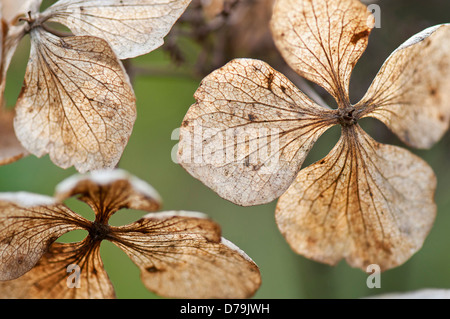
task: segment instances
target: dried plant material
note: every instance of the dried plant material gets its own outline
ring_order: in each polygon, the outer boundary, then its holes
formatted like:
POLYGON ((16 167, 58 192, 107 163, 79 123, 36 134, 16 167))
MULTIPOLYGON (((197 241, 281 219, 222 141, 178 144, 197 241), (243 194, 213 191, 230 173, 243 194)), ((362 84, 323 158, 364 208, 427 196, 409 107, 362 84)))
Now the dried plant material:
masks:
POLYGON ((0 282, 0 293, 2 298, 23 299, 111 299, 116 297, 114 289, 104 268, 99 252, 100 244, 95 245, 85 240, 78 243, 70 243, 64 244, 56 242, 51 245, 43 256, 31 270, 16 280, 0 282), (81 270, 77 279, 76 286, 69 288, 68 283, 75 285, 75 284, 69 276, 74 276, 78 265, 81 270), (69 265, 74 265, 73 270, 72 269, 69 265))
POLYGON ((125 1, 115 0, 89 0, 85 1, 73 0, 61 0, 48 9, 49 21, 59 22, 69 27, 75 35, 89 35, 99 37, 106 40, 120 59, 135 57, 149 52, 161 46, 165 37, 173 25, 189 4, 191 0, 179 0, 175 1, 163 0, 129 0, 125 1))
POLYGON ((3 61, 3 49, 4 43, 3 45, 4 30, 6 27, 3 22, 4 21, 3 12, 3 8, 1 2, 0 5, 0 67, 1 65, 1 61, 3 61))
POLYGON ((373 18, 366 6, 356 0, 331 1, 327 0, 301 1, 297 0, 276 1, 273 11, 271 26, 275 43, 287 63, 301 76, 322 86, 343 106, 348 103, 348 89, 351 73, 356 63, 366 48, 369 36, 374 24, 373 18))
POLYGON ((117 227, 108 225, 109 218, 121 208, 141 209, 151 212, 159 208, 160 202, 159 196, 151 186, 121 170, 109 171, 97 171, 85 176, 74 176, 59 184, 54 198, 25 193, 10 193, 0 194, 0 278, 0 296, 10 298, 115 298, 114 289, 104 269, 99 250, 102 240, 108 240, 124 250, 141 270, 141 277, 147 288, 162 296, 182 298, 244 298, 252 296, 259 287, 261 281, 258 266, 242 251, 221 237, 221 227, 201 213, 172 211, 148 214, 131 225, 117 227), (89 204, 95 213, 95 221, 90 221, 69 210, 62 201, 70 197, 75 197, 89 204), (80 243, 60 243, 55 241, 60 235, 75 229, 84 229, 89 235, 80 243), (78 277, 70 274, 71 269, 78 269, 78 277))
POLYGON ((180 128, 179 161, 188 172, 203 182, 223 197, 235 203, 246 206, 260 204, 277 198, 287 189, 294 179, 311 147, 320 135, 331 125, 331 112, 316 105, 285 77, 262 61, 247 59, 237 59, 211 74, 203 80, 195 95, 198 102, 191 107, 180 128))
POLYGON ((2 112, 0 109, 0 150, 1 148, 0 157, 0 165, 5 165, 14 162, 28 154, 16 137, 13 126, 13 121, 14 113, 10 111, 3 110, 2 112))
POLYGON ((31 39, 31 50, 22 92, 17 101, 14 127, 18 139, 29 152, 39 157, 48 154, 54 163, 64 169, 73 166, 80 172, 101 169, 111 169, 116 166, 130 137, 136 117, 135 96, 128 77, 120 60, 148 53, 161 45, 164 38, 191 0, 162 1, 154 0, 114 1, 92 0, 88 1, 60 0, 40 14, 39 9, 42 0, 29 0, 20 6, 11 4, 8 8, 22 16, 22 24, 15 25, 13 21, 6 25, 8 30, 4 33, 1 69, 1 91, 3 95, 7 69, 19 41, 28 33, 31 39), (49 26, 49 22, 61 23, 70 28, 75 36, 64 35, 49 26))
POLYGON ((56 189, 56 199, 61 202, 71 197, 78 196, 79 199, 87 203, 94 211, 99 213, 105 222, 117 211, 125 207, 132 209, 152 212, 158 210, 161 204, 161 199, 159 195, 153 187, 141 180, 120 170, 114 170, 112 171, 98 171, 93 174, 87 176, 81 175, 77 175, 67 179, 59 184, 56 189), (99 206, 100 202, 104 206, 99 206))
POLYGON ((3 1, 0 5, 0 165, 5 165, 14 162, 28 154, 16 137, 13 125, 14 112, 5 109, 4 88, 5 88, 6 72, 16 44, 15 44, 5 40, 9 38, 6 35, 10 32, 10 28, 7 22, 13 18, 13 16, 21 12, 19 8, 29 4, 30 0, 25 3, 14 1, 3 1))
POLYGON ((117 228, 115 232, 116 239, 114 243, 125 251, 141 270, 141 278, 147 288, 163 296, 184 298, 189 296, 197 298, 247 298, 253 295, 260 282, 260 276, 258 268, 246 254, 220 236, 220 226, 212 222, 201 215, 190 212, 165 212, 158 214, 150 214, 131 225, 117 228))
POLYGON ((23 89, 16 105, 16 115, 14 123, 17 136, 27 150, 39 157, 48 153, 55 164, 64 168, 73 166, 80 171, 114 167, 118 162, 132 130, 136 116, 135 99, 133 91, 123 68, 106 42, 100 38, 85 36, 60 38, 39 28, 31 31, 32 46, 30 60, 27 67, 23 89))
POLYGON ((428 148, 441 138, 448 128, 450 116, 450 88, 449 84, 450 76, 450 61, 449 57, 450 45, 450 24, 445 24, 432 27, 412 37, 396 50, 385 62, 362 101, 357 105, 371 105, 364 110, 365 116, 372 116, 382 121, 404 142, 414 147, 423 148, 428 148))
POLYGON ((340 140, 330 154, 320 161, 300 171, 294 183, 279 199, 276 210, 276 221, 280 230, 295 252, 318 261, 334 265, 344 257, 352 267, 364 268, 373 263, 377 263, 381 269, 388 269, 401 264, 409 258, 412 252, 420 249, 434 221, 436 206, 433 199, 436 179, 432 170, 424 161, 402 148, 376 143, 357 125, 344 129, 340 140))
POLYGON ((435 26, 412 38, 393 53, 380 71, 364 99, 354 105, 350 103, 348 92, 349 79, 354 66, 366 47, 374 21, 366 7, 356 0, 333 1, 329 0, 279 0, 275 3, 271 26, 275 42, 281 53, 296 72, 324 87, 336 100, 338 108, 332 109, 319 106, 296 88, 282 75, 262 61, 238 58, 212 73, 203 80, 195 95, 196 102, 188 111, 182 123, 178 155, 179 163, 191 174, 226 199, 243 206, 268 203, 281 195, 276 211, 277 224, 293 250, 312 259, 334 265, 344 257, 352 266, 364 269, 370 264, 377 264, 384 270, 400 265, 410 258, 421 246, 432 226, 436 212, 434 197, 436 181, 433 171, 426 163, 406 150, 374 142, 359 126, 358 121, 367 116, 379 117, 395 132, 415 146, 428 146, 439 138, 447 127, 450 114, 450 107, 445 105, 450 83, 448 43, 450 25, 435 26), (337 124, 342 126, 341 139, 328 156, 304 170, 300 170, 304 159, 316 141, 325 130, 337 124), (422 125, 415 133, 409 133, 422 125))

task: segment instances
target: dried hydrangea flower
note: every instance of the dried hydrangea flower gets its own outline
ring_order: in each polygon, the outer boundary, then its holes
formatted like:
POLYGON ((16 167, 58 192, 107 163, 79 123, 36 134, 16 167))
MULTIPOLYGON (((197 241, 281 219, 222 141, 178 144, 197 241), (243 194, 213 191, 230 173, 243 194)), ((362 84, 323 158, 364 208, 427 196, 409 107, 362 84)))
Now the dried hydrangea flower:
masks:
MULTIPOLYGON (((114 168, 119 160, 131 134, 136 116, 135 96, 127 75, 120 60, 148 53, 163 44, 163 38, 186 8, 190 0, 163 1, 149 0, 132 0, 128 1, 110 0, 59 0, 40 14, 39 9, 42 0, 29 0, 20 8, 19 13, 27 13, 18 23, 16 19, 3 23, 4 29, 2 75, 4 80, 10 60, 19 42, 27 33, 31 37, 31 50, 23 87, 15 107, 14 129, 17 137, 26 150, 39 157, 48 154, 55 164, 64 168, 74 166, 80 172, 98 169, 114 168), (74 36, 66 36, 48 26, 50 22, 63 24, 73 32, 74 36)), ((4 5, 8 5, 11 0, 7 0, 4 5)))
POLYGON ((358 121, 366 117, 375 117, 383 122, 406 143, 415 147, 428 148, 441 137, 448 128, 450 113, 450 24, 436 25, 414 36, 396 49, 383 65, 363 99, 354 105, 350 102, 348 88, 353 68, 365 49, 374 23, 374 18, 365 5, 356 0, 278 0, 275 4, 271 24, 274 41, 286 61, 299 75, 322 86, 336 99, 338 109, 320 107, 290 82, 286 77, 262 61, 251 59, 236 59, 204 78, 195 94, 196 103, 190 107, 181 125, 178 160, 187 171, 227 200, 243 206, 263 204, 280 197, 276 210, 276 223, 294 251, 312 259, 334 265, 344 257, 351 266, 365 269, 370 264, 377 264, 384 270, 403 264, 421 247, 434 221, 436 210, 434 199, 436 178, 428 164, 405 149, 376 142, 359 126, 358 121), (334 125, 341 125, 341 139, 325 158, 306 168, 300 169, 308 153, 322 133, 334 125))
POLYGON ((109 218, 119 209, 128 208, 153 212, 161 206, 159 196, 151 186, 121 170, 109 171, 97 171, 85 176, 79 175, 69 178, 58 185, 55 198, 28 193, 0 193, 0 281, 0 296, 4 298, 115 298, 114 289, 103 266, 99 251, 102 240, 108 240, 123 250, 140 269, 142 282, 150 290, 162 296, 182 298, 244 298, 252 296, 260 286, 261 279, 258 267, 244 252, 221 236, 220 226, 199 212, 171 211, 147 214, 132 224, 117 227, 108 225, 109 218), (63 201, 74 196, 89 205, 95 213, 95 221, 89 221, 68 208, 63 201), (54 242, 61 235, 76 229, 85 229, 89 234, 83 241, 74 243, 54 242), (68 270, 74 265, 80 268, 79 277, 75 286, 69 285, 68 270))

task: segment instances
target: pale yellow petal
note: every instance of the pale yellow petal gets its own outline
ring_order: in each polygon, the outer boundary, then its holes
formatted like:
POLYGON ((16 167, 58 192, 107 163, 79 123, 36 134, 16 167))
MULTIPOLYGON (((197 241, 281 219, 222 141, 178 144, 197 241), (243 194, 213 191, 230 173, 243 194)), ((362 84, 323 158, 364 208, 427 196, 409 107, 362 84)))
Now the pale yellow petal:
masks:
POLYGON ((176 298, 250 298, 262 284, 259 270, 255 263, 240 249, 225 239, 221 238, 219 225, 208 219, 202 214, 194 212, 163 212, 150 214, 130 225, 115 228, 114 233, 116 239, 112 241, 126 252, 141 271, 141 278, 147 288, 162 296, 176 298))

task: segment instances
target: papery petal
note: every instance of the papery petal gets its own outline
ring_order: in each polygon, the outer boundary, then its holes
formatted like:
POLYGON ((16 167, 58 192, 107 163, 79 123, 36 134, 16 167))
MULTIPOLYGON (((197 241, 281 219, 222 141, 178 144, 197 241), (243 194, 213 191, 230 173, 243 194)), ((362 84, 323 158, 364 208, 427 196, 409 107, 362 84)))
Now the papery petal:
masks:
POLYGON ((414 147, 423 148, 428 148, 441 138, 448 128, 450 117, 450 23, 429 28, 413 36, 392 53, 383 65, 363 99, 354 107, 361 108, 363 116, 375 117, 383 122, 404 142, 414 147))
POLYGON ((125 251, 141 271, 141 278, 147 288, 162 296, 178 298, 247 298, 252 296, 260 286, 261 280, 259 270, 255 263, 241 250, 220 235, 220 226, 208 219, 202 214, 194 212, 164 212, 149 214, 131 225, 114 228, 115 239, 111 241, 125 251))
POLYGON ((348 90, 351 73, 356 63, 366 48, 368 41, 369 35, 374 25, 374 18, 365 5, 358 0, 277 0, 274 6, 271 27, 275 43, 287 63, 299 74, 309 80, 318 84, 332 94, 338 103, 339 107, 345 107, 349 105, 349 99, 348 90))
POLYGON ((45 196, 21 192, 23 193, 0 193, 0 280, 8 280, 17 278, 30 270, 47 251, 48 247, 60 236, 72 230, 79 229, 83 229, 87 222, 84 218, 74 213, 62 204, 56 202, 53 198, 45 196))
POLYGON ((74 196, 79 196, 80 200, 84 201, 90 205, 96 214, 96 220, 106 223, 111 215, 121 208, 127 208, 147 211, 150 212, 157 210, 161 204, 161 198, 154 188, 147 183, 139 179, 123 170, 118 169, 114 170, 95 171, 85 175, 76 175, 68 178, 57 185, 55 197, 61 201, 74 196))
POLYGON ((333 119, 333 113, 329 110, 319 106, 313 102, 290 82, 286 77, 262 61, 249 59, 236 59, 205 77, 195 95, 197 103, 191 106, 182 122, 178 154, 178 161, 190 174, 197 178, 224 198, 237 204, 246 206, 267 203, 280 196, 289 186, 294 179, 310 149, 323 132, 336 123, 333 119))
POLYGON ((173 25, 189 5, 190 0, 129 0, 125 1, 115 0, 88 0, 84 1, 70 0, 60 0, 42 14, 49 16, 50 21, 58 22, 68 26, 75 35, 89 35, 99 37, 107 41, 120 59, 130 58, 145 54, 157 48, 163 44, 163 39, 168 33, 173 25))
POLYGON ((23 147, 17 138, 14 131, 13 122, 14 112, 0 109, 0 165, 5 165, 16 161, 28 155, 28 153, 23 147))
POLYGON ((115 298, 115 294, 114 289, 104 268, 99 252, 99 245, 90 245, 88 239, 79 243, 54 243, 39 261, 37 265, 30 271, 23 276, 15 280, 0 282, 0 298, 43 299, 98 299, 115 298))
POLYGON ((400 265, 409 259, 422 245, 433 224, 436 212, 436 205, 433 198, 436 185, 436 178, 431 168, 422 160, 405 149, 394 146, 380 144, 371 139, 359 126, 343 127, 343 134, 336 146, 324 159, 300 171, 295 182, 280 198, 276 210, 276 221, 280 230, 295 252, 318 261, 334 265, 344 257, 350 265, 366 270, 369 264, 377 264, 384 270, 400 265))
POLYGON ((122 65, 105 41, 95 37, 68 37, 60 38, 38 27, 31 31, 32 46, 23 88, 16 105, 15 130, 18 138, 27 150, 39 157, 48 153, 55 164, 63 168, 73 166, 81 172, 97 169, 114 168, 119 160, 131 134, 136 116, 134 93, 122 65))

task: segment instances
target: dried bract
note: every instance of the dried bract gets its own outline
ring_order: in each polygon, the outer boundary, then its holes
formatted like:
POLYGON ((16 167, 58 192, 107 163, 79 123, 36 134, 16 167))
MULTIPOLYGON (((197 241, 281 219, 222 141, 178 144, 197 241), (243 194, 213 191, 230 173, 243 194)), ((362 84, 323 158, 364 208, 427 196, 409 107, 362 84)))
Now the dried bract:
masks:
POLYGON ((116 227, 108 225, 109 218, 122 207, 152 212, 160 207, 160 197, 151 186, 121 170, 108 171, 96 171, 87 176, 76 176, 63 181, 57 188, 55 198, 26 193, 0 193, 0 281, 0 296, 4 298, 115 298, 115 292, 102 263, 99 251, 101 242, 107 239, 124 250, 141 271, 141 278, 147 288, 162 296, 180 298, 244 298, 252 296, 259 287, 261 279, 258 267, 245 253, 221 236, 220 226, 201 213, 180 211, 149 213, 130 225, 116 227), (62 201, 74 196, 89 205, 95 213, 95 221, 90 221, 70 210, 62 201), (89 234, 83 241, 75 243, 54 242, 61 235, 75 229, 85 229, 89 234), (73 282, 69 277, 71 268, 79 268, 78 278, 73 282))
POLYGON ((22 12, 20 8, 28 4, 28 2, 25 3, 16 1, 3 1, 0 4, 0 165, 8 164, 21 158, 28 154, 16 137, 13 126, 14 112, 6 109, 5 106, 6 103, 3 96, 6 80, 6 72, 16 45, 6 40, 10 38, 6 36, 10 30, 10 26, 7 22, 14 20, 14 16, 19 12, 22 12))
POLYGON ((299 90, 283 75, 260 60, 236 59, 205 77, 195 95, 196 101, 186 114, 180 131, 179 162, 188 172, 226 199, 243 206, 267 203, 280 196, 275 213, 277 224, 294 251, 319 261, 334 265, 344 257, 352 266, 364 269, 370 264, 377 264, 384 270, 402 264, 421 247, 434 221, 436 206, 433 199, 436 181, 433 171, 425 162, 405 149, 377 143, 364 132, 357 122, 364 117, 377 117, 403 140, 416 147, 428 147, 438 140, 447 129, 450 115, 449 99, 450 67, 450 24, 434 26, 413 37, 397 49, 384 64, 364 98, 356 104, 351 104, 348 91, 351 72, 365 49, 374 24, 374 18, 364 5, 356 0, 278 0, 274 6, 271 27, 275 43, 285 60, 297 73, 321 86, 335 98, 338 108, 334 109, 319 106, 299 90), (315 142, 325 130, 337 124, 342 126, 341 139, 326 158, 302 170, 301 165, 315 142))

